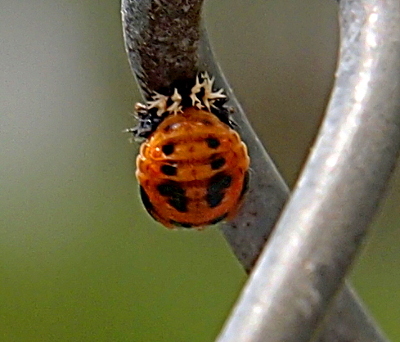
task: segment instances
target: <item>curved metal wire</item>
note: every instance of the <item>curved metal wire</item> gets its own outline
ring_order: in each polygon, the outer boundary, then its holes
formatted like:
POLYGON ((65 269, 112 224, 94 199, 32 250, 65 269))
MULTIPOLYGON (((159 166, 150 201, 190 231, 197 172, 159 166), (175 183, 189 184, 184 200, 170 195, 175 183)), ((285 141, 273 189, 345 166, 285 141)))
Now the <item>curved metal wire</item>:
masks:
MULTIPOLYGON (((341 31, 341 49, 336 81, 326 116, 314 148, 291 198, 237 305, 218 342, 245 341, 279 341, 294 342, 309 341, 322 318, 332 298, 340 286, 372 219, 396 161, 400 145, 400 3, 396 0, 380 1, 362 0, 342 0, 340 5, 341 31)), ((356 341, 384 340, 378 336, 367 336, 356 341)), ((354 332, 354 327, 347 327, 347 341, 354 332)))
MULTIPOLYGON (((394 163, 399 144, 399 116, 393 115, 398 110, 399 80, 392 77, 389 89, 389 76, 399 75, 399 6, 395 0, 384 1, 341 1, 342 38, 341 59, 334 93, 318 143, 291 201, 278 225, 277 231, 262 256, 233 314, 218 341, 308 341, 322 317, 330 300, 338 288, 364 234, 394 163)), ((195 73, 199 70, 207 70, 215 76, 217 85, 227 91, 241 135, 249 147, 254 172, 245 204, 235 221, 224 225, 222 229, 233 250, 247 271, 251 270, 288 196, 287 187, 250 126, 240 106, 212 56, 205 32, 199 27, 202 0, 122 0, 122 11, 125 42, 131 66, 146 97, 149 89, 156 90, 172 82, 179 73, 195 73), (160 77, 152 71, 156 61, 158 70, 164 70, 160 77)), ((324 328, 319 336, 319 341, 384 341, 383 337, 367 316, 351 291, 347 287, 335 300, 324 328)))

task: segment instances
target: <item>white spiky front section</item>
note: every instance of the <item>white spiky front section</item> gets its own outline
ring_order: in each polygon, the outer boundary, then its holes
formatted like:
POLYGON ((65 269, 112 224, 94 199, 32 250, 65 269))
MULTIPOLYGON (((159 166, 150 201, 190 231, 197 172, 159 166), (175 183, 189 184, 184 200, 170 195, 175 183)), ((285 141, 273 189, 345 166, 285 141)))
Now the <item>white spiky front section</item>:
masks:
POLYGON ((182 96, 179 94, 177 89, 175 87, 173 95, 171 97, 172 102, 173 100, 173 104, 167 108, 167 111, 170 113, 177 114, 178 112, 182 112, 182 106, 180 106, 182 100, 182 96))
POLYGON ((203 89, 204 85, 204 80, 201 84, 199 78, 200 77, 196 77, 196 83, 192 88, 190 97, 192 101, 192 106, 194 106, 200 109, 203 107, 204 107, 201 102, 196 95, 198 93, 203 89))
MULTIPOLYGON (((214 77, 210 78, 207 72, 197 76, 195 85, 192 87, 190 97, 192 101, 192 105, 200 109, 206 108, 210 112, 212 106, 213 108, 215 100, 226 98, 226 95, 223 94, 223 88, 213 93, 212 88, 214 81, 214 77), (203 95, 200 100, 197 95, 195 95, 203 91, 203 95), (204 80, 200 83, 200 79, 204 80)), ((151 100, 147 102, 147 111, 153 108, 157 108, 156 114, 160 116, 167 112, 170 114, 176 114, 182 111, 182 105, 181 107, 182 97, 175 87, 173 95, 169 97, 155 92, 151 100), (173 103, 167 108, 167 103, 170 98, 173 103)))
POLYGON ((223 94, 223 89, 219 89, 216 93, 212 91, 212 87, 215 79, 214 77, 210 78, 207 72, 200 74, 204 81, 200 83, 200 77, 197 77, 195 86, 191 89, 191 93, 190 97, 192 100, 192 105, 200 109, 206 107, 208 111, 211 111, 211 108, 216 100, 226 98, 226 95, 223 94), (201 100, 195 95, 201 91, 204 90, 204 94, 201 100))
POLYGON ((157 115, 160 116, 167 110, 167 106, 168 96, 163 95, 156 92, 154 93, 156 94, 152 96, 152 100, 147 102, 147 109, 157 108, 157 115))

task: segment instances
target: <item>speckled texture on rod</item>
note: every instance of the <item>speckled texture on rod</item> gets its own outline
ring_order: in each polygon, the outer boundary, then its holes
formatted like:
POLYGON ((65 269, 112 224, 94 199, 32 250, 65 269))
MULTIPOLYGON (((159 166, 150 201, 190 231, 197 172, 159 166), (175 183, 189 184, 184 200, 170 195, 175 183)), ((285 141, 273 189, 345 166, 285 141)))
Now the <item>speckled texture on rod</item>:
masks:
POLYGON ((122 2, 123 30, 126 48, 130 64, 145 97, 149 97, 151 91, 160 91, 178 79, 195 77, 198 70, 198 51, 200 28, 199 30, 200 13, 203 0, 166 0, 144 1, 127 0, 122 2))

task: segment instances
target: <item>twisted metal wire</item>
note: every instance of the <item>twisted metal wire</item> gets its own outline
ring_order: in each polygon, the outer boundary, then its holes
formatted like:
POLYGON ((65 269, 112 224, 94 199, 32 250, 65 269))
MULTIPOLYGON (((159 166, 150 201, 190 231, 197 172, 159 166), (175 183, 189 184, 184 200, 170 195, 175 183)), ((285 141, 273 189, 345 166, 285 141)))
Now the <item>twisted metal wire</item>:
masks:
POLYGON ((323 125, 314 149, 294 193, 264 251, 260 256, 261 251, 288 197, 288 189, 248 122, 245 115, 213 57, 205 30, 201 28, 201 0, 122 0, 122 14, 125 43, 131 66, 145 97, 149 96, 149 90, 157 90, 168 85, 181 75, 195 75, 198 70, 206 70, 216 77, 216 85, 225 89, 230 99, 229 105, 235 109, 234 118, 238 123, 238 130, 248 146, 254 172, 245 204, 235 221, 222 225, 223 233, 246 270, 250 272, 259 256, 259 260, 234 310, 218 340, 220 342, 231 341, 308 341, 313 337, 319 341, 385 341, 384 337, 368 316, 351 289, 346 284, 334 299, 335 293, 342 287, 345 274, 365 234, 394 165, 400 145, 400 79, 400 6, 397 0, 343 0, 340 4, 341 36, 341 51, 335 86, 323 125), (333 297, 333 302, 323 325, 315 334, 333 297))

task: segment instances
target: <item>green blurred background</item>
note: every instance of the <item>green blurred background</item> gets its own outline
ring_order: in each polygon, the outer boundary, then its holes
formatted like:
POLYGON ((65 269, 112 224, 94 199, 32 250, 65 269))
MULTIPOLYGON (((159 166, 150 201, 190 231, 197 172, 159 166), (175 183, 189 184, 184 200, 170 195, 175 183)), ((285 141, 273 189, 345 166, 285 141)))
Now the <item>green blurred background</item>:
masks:
MULTIPOLYGON (((202 342, 213 341, 237 297, 246 277, 218 230, 194 231, 168 231, 152 221, 141 207, 134 178, 134 160, 137 149, 121 131, 134 123, 130 115, 134 103, 140 99, 124 53, 118 0, 83 1, 33 0, 23 2, 0 0, 0 341, 141 341, 202 342)), ((334 0, 284 0, 268 1, 208 0, 206 4, 206 21, 218 59, 262 140, 289 184, 293 185, 314 138, 332 85, 338 43, 337 6, 334 0)), ((400 237, 400 174, 398 170, 368 242, 351 275, 354 285, 392 341, 400 341, 400 237)))

